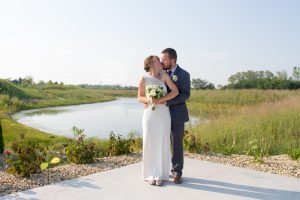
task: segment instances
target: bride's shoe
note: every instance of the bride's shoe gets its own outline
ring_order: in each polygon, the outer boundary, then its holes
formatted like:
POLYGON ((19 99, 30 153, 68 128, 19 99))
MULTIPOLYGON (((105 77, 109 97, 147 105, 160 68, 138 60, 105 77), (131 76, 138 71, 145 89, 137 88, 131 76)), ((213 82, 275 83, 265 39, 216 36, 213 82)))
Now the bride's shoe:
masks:
POLYGON ((156 185, 156 181, 155 180, 152 180, 148 181, 150 185, 156 185))
POLYGON ((163 185, 163 181, 161 180, 157 180, 155 184, 157 185, 155 186, 162 186, 163 185))

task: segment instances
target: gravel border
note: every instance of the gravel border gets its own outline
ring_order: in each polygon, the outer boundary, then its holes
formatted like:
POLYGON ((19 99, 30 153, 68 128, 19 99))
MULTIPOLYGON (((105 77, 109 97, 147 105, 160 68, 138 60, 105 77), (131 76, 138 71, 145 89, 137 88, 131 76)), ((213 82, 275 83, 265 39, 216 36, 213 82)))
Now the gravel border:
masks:
MULTIPOLYGON (((99 172, 110 170, 142 161, 142 153, 135 153, 133 154, 114 157, 106 157, 97 159, 95 163, 82 165, 68 164, 52 168, 41 173, 32 175, 30 178, 26 178, 16 177, 5 172, 3 164, 3 156, 0 154, 0 197, 5 195, 46 185, 80 177, 99 172), (48 183, 48 173, 49 171, 49 181, 48 183)), ((186 152, 185 157, 207 161, 212 162, 247 168, 254 170, 272 173, 291 177, 300 178, 300 158, 297 161, 290 159, 288 155, 280 155, 265 157, 263 163, 259 163, 254 161, 253 157, 244 155, 235 155, 227 156, 220 154, 195 154, 186 152)))
POLYGON ((0 163, 0 197, 5 195, 46 185, 80 177, 83 176, 113 169, 132 164, 136 163, 141 161, 141 153, 136 153, 134 154, 126 155, 114 157, 106 157, 97 159, 94 163, 90 164, 83 164, 79 165, 73 164, 68 164, 48 169, 38 174, 34 174, 29 178, 23 178, 19 177, 6 173, 3 167, 1 167, 1 160, 0 163), (48 171, 49 173, 49 183, 48 180, 48 171))
POLYGON ((238 155, 234 154, 230 156, 228 156, 221 154, 203 154, 185 153, 185 156, 191 158, 207 161, 215 163, 227 164, 228 165, 246 168, 254 170, 259 171, 267 172, 291 177, 300 178, 300 159, 296 160, 292 160, 287 154, 278 155, 266 157, 263 158, 263 163, 256 162, 253 157, 245 155, 238 155))

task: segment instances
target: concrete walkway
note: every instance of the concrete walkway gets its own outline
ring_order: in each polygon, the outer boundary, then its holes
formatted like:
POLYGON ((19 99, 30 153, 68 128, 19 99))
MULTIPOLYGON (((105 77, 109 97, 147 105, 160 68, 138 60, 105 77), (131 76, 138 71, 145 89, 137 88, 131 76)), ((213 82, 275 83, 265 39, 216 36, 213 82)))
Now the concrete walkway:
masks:
POLYGON ((155 200, 194 200, 207 199, 211 200, 215 199, 219 200, 234 199, 261 199, 300 200, 300 179, 281 176, 268 173, 259 172, 247 169, 192 159, 185 158, 185 163, 183 183, 179 185, 175 185, 171 181, 167 182, 161 187, 155 186, 151 186, 141 180, 141 163, 131 165, 120 168, 75 179, 22 192, 17 193, 2 197, 0 199, 29 199, 33 200, 40 199, 52 200, 56 199, 69 200, 79 199, 96 200, 155 200))

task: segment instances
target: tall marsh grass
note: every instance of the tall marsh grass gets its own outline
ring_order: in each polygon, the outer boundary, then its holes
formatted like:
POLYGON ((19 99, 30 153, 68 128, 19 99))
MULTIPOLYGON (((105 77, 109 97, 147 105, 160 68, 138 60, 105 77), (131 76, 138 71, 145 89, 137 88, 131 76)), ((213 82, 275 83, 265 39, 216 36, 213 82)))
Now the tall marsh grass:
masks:
POLYGON ((270 155, 288 153, 291 148, 300 149, 300 91, 271 91, 249 90, 229 90, 227 91, 197 91, 193 93, 189 103, 189 107, 191 114, 200 117, 209 119, 209 123, 204 124, 200 124, 196 127, 189 130, 196 138, 197 144, 208 146, 211 151, 218 152, 226 154, 237 153, 243 154, 256 147, 260 150, 263 155, 270 155))

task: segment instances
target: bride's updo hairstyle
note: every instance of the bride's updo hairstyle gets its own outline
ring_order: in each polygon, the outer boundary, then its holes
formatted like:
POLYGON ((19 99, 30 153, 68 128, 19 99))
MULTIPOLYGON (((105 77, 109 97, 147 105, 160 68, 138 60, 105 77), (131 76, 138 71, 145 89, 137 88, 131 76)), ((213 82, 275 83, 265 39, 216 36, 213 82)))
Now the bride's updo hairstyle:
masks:
POLYGON ((159 58, 158 56, 151 55, 147 57, 144 62, 144 68, 146 72, 149 72, 152 65, 154 61, 154 58, 160 59, 159 58))
POLYGON ((147 57, 144 62, 144 70, 147 72, 149 72, 150 68, 151 67, 153 63, 153 58, 156 56, 151 55, 147 57))

